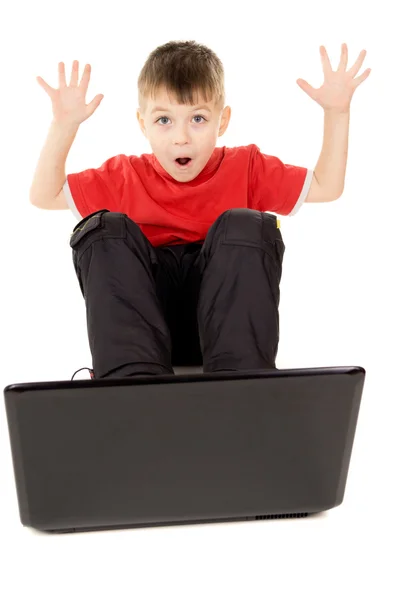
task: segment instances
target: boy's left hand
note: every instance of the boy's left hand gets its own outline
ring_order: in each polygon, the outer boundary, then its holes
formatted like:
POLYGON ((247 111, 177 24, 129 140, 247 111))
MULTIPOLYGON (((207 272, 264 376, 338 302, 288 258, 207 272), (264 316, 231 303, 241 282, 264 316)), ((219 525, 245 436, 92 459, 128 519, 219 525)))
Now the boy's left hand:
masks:
POLYGON ((315 101, 326 110, 338 112, 349 112, 351 100, 355 89, 369 76, 371 69, 366 69, 359 77, 355 77, 361 67, 366 55, 366 50, 361 51, 354 65, 347 72, 348 50, 346 44, 342 44, 342 48, 340 62, 337 71, 333 71, 330 62, 328 55, 324 46, 320 47, 321 58, 323 67, 324 77, 324 83, 320 88, 316 89, 303 79, 298 79, 297 84, 315 101))

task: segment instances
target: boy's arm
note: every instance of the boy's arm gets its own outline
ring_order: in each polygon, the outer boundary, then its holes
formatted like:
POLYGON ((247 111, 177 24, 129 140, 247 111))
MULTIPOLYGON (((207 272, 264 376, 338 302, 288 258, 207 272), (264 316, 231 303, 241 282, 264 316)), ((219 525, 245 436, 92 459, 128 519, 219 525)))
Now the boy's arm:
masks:
POLYGON ((339 198, 343 193, 348 151, 348 137, 351 99, 356 89, 370 74, 370 69, 366 69, 359 77, 355 77, 361 67, 366 55, 366 50, 362 50, 352 68, 346 71, 348 59, 348 50, 346 44, 342 44, 341 57, 337 70, 333 72, 325 47, 321 46, 320 51, 324 75, 324 82, 320 88, 316 89, 303 79, 298 79, 297 84, 314 100, 324 109, 324 136, 322 150, 317 164, 315 168, 313 180, 307 197, 306 202, 327 202, 339 198))
POLYGON ((348 150, 348 144, 349 122, 350 115, 349 111, 340 113, 325 110, 324 117, 324 129, 323 146, 316 166, 314 170, 314 174, 310 188, 305 202, 329 202, 337 199, 343 194, 345 178, 348 150))
POLYGON ((91 67, 88 63, 84 69, 82 77, 79 84, 79 62, 75 60, 73 64, 69 87, 66 83, 65 66, 63 62, 58 63, 59 87, 54 89, 40 77, 37 77, 37 81, 50 97, 52 102, 53 118, 49 132, 38 162, 30 190, 30 200, 32 204, 40 208, 52 209, 61 208, 69 208, 62 189, 66 179, 65 170, 66 159, 81 123, 92 115, 103 99, 103 94, 98 94, 87 106, 85 100, 89 83, 91 71, 91 67))
POLYGON ((63 186, 66 180, 65 165, 67 157, 80 125, 75 124, 61 123, 53 121, 51 125, 44 145, 39 158, 30 190, 30 201, 34 206, 44 209, 68 209, 69 207, 63 192, 63 186))

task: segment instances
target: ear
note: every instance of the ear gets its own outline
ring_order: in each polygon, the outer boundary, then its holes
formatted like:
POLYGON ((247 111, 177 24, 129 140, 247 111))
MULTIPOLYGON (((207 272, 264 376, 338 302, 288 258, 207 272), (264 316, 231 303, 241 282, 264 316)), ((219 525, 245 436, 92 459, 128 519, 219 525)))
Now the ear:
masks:
POLYGON ((146 138, 146 132, 144 122, 144 120, 140 112, 140 108, 137 108, 136 111, 136 115, 140 128, 142 132, 145 136, 146 138))
POLYGON ((228 126, 231 116, 231 108, 230 106, 226 106, 223 110, 222 114, 221 119, 218 137, 222 136, 225 132, 228 126))

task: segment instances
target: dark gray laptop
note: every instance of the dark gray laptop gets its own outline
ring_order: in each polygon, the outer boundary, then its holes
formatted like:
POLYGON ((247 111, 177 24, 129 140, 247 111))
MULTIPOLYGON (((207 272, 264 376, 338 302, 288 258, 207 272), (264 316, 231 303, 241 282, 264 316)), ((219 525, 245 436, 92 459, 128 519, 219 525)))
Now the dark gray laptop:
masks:
POLYGON ((353 366, 223 374, 186 374, 101 380, 59 381, 8 385, 4 392, 20 519, 23 525, 51 532, 67 532, 105 529, 293 517, 302 517, 338 506, 343 499, 365 376, 364 368, 353 366))

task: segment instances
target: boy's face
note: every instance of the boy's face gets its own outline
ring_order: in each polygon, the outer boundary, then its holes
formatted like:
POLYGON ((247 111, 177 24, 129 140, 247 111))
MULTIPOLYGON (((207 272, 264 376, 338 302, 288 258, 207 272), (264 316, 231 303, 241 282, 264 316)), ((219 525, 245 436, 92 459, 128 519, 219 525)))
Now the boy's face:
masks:
POLYGON ((159 90, 155 99, 148 98, 144 112, 137 108, 137 117, 141 130, 147 138, 154 154, 163 168, 176 180, 182 182, 188 182, 194 179, 204 168, 211 156, 216 145, 217 138, 223 134, 227 128, 230 118, 231 110, 228 106, 223 109, 217 108, 213 102, 205 102, 199 97, 197 102, 194 106, 182 104, 178 104, 176 100, 168 96, 165 90, 159 90), (176 157, 187 157, 191 158, 186 168, 181 168, 176 161, 176 157))

